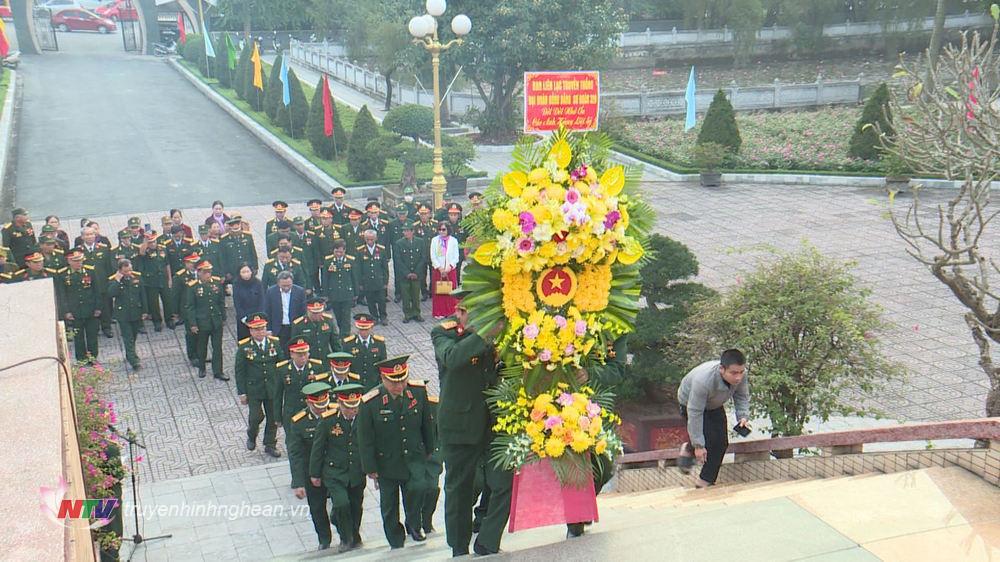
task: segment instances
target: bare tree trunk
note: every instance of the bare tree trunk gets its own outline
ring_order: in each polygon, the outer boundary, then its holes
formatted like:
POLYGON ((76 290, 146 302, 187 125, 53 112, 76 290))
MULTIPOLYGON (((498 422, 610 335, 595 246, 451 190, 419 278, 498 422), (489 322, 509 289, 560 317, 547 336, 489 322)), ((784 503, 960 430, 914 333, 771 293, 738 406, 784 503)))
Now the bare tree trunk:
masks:
POLYGON ((932 69, 936 68, 938 59, 943 41, 945 19, 946 15, 945 8, 945 0, 937 0, 934 21, 934 25, 928 51, 929 66, 925 78, 925 88, 928 92, 933 91, 934 87, 932 69))
POLYGON ((389 111, 391 108, 392 96, 393 93, 392 80, 391 78, 393 71, 391 70, 383 74, 383 76, 386 82, 386 95, 384 109, 385 111, 389 111))

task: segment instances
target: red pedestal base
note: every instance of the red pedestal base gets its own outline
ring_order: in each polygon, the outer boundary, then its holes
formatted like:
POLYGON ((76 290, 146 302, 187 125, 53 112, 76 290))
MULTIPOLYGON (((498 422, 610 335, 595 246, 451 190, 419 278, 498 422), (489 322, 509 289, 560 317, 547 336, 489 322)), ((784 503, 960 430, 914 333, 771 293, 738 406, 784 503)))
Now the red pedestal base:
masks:
POLYGON ((524 466, 514 476, 508 532, 552 525, 598 521, 598 514, 595 489, 592 479, 582 488, 562 487, 548 459, 524 466))

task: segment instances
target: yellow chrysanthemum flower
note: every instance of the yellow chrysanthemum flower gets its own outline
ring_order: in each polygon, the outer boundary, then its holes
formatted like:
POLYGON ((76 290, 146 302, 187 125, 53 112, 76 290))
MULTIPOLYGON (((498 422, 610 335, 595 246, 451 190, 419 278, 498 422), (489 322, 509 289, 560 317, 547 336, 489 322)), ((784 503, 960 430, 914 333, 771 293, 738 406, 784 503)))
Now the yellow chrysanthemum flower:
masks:
POLYGON ((595 445, 595 454, 602 454, 606 451, 607 447, 607 441, 603 439, 598 441, 595 445))
POLYGON ((545 453, 552 458, 558 458, 562 456, 565 450, 565 443, 560 439, 551 438, 546 441, 545 448, 545 453))
POLYGON ((492 223, 497 230, 502 232, 515 229, 519 223, 518 218, 510 211, 504 208, 498 208, 493 212, 492 219, 492 223))

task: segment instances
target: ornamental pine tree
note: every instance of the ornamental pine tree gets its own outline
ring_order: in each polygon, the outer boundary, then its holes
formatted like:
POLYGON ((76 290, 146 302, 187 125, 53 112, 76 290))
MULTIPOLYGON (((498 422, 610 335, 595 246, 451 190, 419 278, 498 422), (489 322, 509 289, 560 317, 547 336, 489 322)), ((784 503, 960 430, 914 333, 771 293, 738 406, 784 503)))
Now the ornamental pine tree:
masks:
POLYGON ((246 45, 242 51, 238 60, 237 65, 233 77, 233 87, 239 97, 245 100, 247 99, 246 81, 247 75, 247 66, 250 65, 250 58, 252 54, 252 46, 246 45))
POLYGON ((876 160, 882 157, 882 152, 880 148, 879 135, 874 125, 878 123, 878 127, 889 140, 894 136, 894 132, 889 104, 889 91, 886 84, 882 83, 869 98, 865 105, 861 116, 855 127, 850 141, 848 154, 850 157, 868 160, 876 160))
POLYGON ((350 139, 347 164, 350 176, 357 181, 371 180, 380 178, 384 171, 386 163, 385 155, 377 142, 380 134, 378 126, 365 104, 361 109, 356 117, 350 139))
POLYGON ((733 153, 738 153, 742 144, 742 139, 737 125, 733 108, 723 91, 719 89, 715 95, 704 118, 697 140, 697 144, 714 143, 724 146, 733 153))
POLYGON ((265 112, 274 124, 282 127, 282 123, 277 120, 277 116, 279 108, 282 104, 282 84, 280 78, 280 70, 282 63, 282 55, 278 54, 273 62, 269 79, 267 83, 267 94, 265 100, 265 112))
POLYGON ((290 103, 287 107, 283 104, 280 80, 278 83, 277 106, 275 123, 284 129, 287 134, 296 139, 304 138, 306 123, 309 113, 309 106, 302 86, 294 71, 290 69, 288 73, 290 103))
POLYGON ((216 47, 216 56, 213 60, 213 76, 219 80, 220 86, 228 88, 232 87, 232 72, 228 67, 228 61, 226 53, 225 32, 221 36, 216 47))
MULTIPOLYGON (((325 128, 323 98, 323 80, 321 76, 316 85, 314 95, 310 105, 309 115, 306 127, 306 136, 316 154, 323 159, 331 160, 339 157, 347 152, 348 143, 346 132, 341 124, 339 113, 333 106, 333 134, 329 137, 325 135, 325 128)), ((332 94, 329 102, 333 104, 332 94)))

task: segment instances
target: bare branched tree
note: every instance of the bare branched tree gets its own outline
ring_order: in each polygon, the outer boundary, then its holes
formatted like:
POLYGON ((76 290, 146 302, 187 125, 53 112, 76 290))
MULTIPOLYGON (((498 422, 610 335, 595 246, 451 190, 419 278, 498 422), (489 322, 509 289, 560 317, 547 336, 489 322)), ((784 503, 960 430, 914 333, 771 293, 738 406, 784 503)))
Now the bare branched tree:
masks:
MULTIPOLYGON (((912 203, 904 213, 892 208, 890 215, 896 231, 907 245, 907 252, 946 286, 967 310, 964 317, 979 351, 979 363, 989 380, 991 389, 986 400, 986 415, 1000 417, 1000 366, 994 363, 990 345, 1000 342, 1000 289, 993 284, 1000 276, 1000 266, 995 257, 997 252, 988 246, 1000 237, 995 220, 1000 211, 996 205, 991 206, 991 184, 996 179, 1000 147, 1000 82, 997 52, 998 27, 995 22, 991 35, 964 32, 958 44, 945 46, 935 64, 927 55, 910 64, 901 61, 897 74, 906 84, 906 94, 893 96, 891 107, 899 122, 893 141, 881 136, 884 151, 900 158, 914 173, 923 176, 939 176, 960 182, 960 186, 946 203, 938 204, 932 219, 922 215, 920 189, 914 189, 912 203), (925 83, 935 84, 934 88, 926 88, 925 83)), ((994 5, 991 11, 996 22, 1000 9, 994 5)), ((890 194, 890 208, 894 199, 890 194)))

